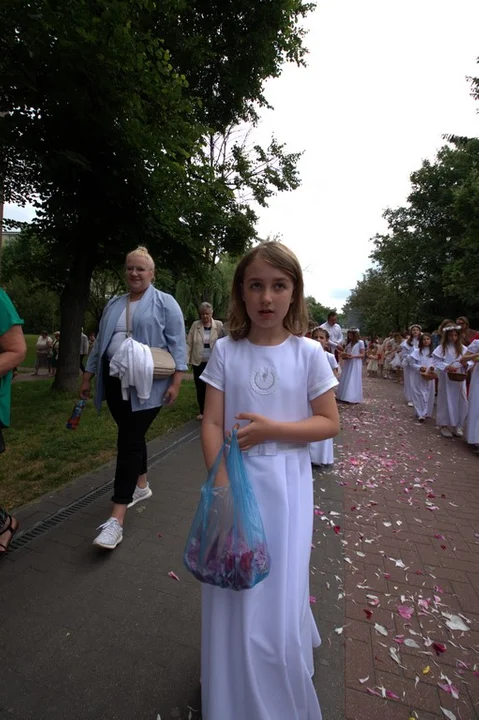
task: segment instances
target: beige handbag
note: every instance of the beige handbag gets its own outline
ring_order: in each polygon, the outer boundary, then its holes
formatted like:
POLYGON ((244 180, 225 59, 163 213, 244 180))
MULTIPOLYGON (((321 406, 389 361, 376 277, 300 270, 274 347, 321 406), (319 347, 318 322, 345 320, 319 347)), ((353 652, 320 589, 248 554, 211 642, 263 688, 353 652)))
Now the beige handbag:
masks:
MULTIPOLYGON (((164 349, 156 347, 150 347, 150 351, 152 355, 153 363, 153 380, 162 379, 170 376, 175 373, 176 369, 175 361, 171 353, 164 349)), ((132 333, 130 321, 130 296, 128 296, 127 303, 126 314, 127 336, 131 337, 132 333)))

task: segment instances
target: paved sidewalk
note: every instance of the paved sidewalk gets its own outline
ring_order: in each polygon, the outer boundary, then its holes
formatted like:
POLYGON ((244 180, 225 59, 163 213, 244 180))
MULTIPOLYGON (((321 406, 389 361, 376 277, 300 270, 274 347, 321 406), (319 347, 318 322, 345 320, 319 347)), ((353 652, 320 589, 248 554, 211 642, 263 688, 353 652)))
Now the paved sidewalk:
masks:
MULTIPOLYGON (((193 422, 168 436, 149 443, 149 454, 153 461, 149 474, 154 493, 152 499, 133 508, 128 515, 123 543, 113 552, 99 552, 90 546, 97 526, 108 517, 112 465, 77 480, 72 485, 16 512, 25 534, 14 541, 16 547, 0 566, 0 653, 4 660, 0 682, 0 720, 158 720, 199 720, 200 585, 183 568, 181 555, 205 475, 198 437, 198 423, 193 422), (179 583, 167 575, 171 570, 180 577, 179 583), (53 526, 45 532, 44 520, 53 526)), ((332 589, 342 584, 341 549, 336 537, 324 529, 318 518, 319 527, 314 539, 314 558, 311 588, 324 646, 316 653, 316 679, 326 720, 343 720, 343 654, 340 642, 331 653, 331 638, 337 639, 333 629, 343 623, 343 607, 322 592, 325 581, 332 589), (322 554, 334 559, 335 567, 325 567, 322 554)), ((315 484, 325 509, 337 512, 341 511, 342 488, 323 477, 315 484), (329 493, 321 493, 329 485, 329 493)))
POLYGON ((365 379, 365 403, 360 406, 341 406, 343 440, 335 477, 344 489, 344 513, 340 521, 346 579, 344 588, 346 596, 344 630, 346 662, 345 667, 345 717, 350 720, 406 720, 410 717, 425 720, 440 718, 471 720, 479 717, 479 461, 462 440, 441 438, 433 420, 419 426, 403 399, 402 387, 381 379, 365 379))

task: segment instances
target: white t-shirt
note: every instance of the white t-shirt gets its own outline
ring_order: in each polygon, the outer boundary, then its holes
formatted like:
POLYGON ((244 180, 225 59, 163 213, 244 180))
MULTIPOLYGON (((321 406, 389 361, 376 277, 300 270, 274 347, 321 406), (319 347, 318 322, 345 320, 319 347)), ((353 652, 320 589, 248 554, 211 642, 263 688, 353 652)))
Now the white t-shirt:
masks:
POLYGON ((334 354, 325 351, 325 354, 332 370, 336 370, 338 367, 338 363, 334 355, 334 354))
MULTIPOLYGON (((246 339, 235 341, 230 337, 221 338, 216 342, 210 359, 201 377, 205 382, 225 393, 224 429, 229 432, 237 422, 235 415, 240 412, 261 414, 279 421, 297 422, 311 416, 310 401, 338 385, 324 351, 319 343, 310 339, 291 335, 280 345, 272 346, 254 345, 246 339)), ((241 420, 240 425, 248 424, 241 420)))
MULTIPOLYGON (((126 307, 122 312, 118 319, 116 327, 109 344, 106 353, 109 360, 112 358, 127 336, 126 307)), ((135 312, 139 301, 130 302, 130 326, 132 326, 133 318, 135 312)))

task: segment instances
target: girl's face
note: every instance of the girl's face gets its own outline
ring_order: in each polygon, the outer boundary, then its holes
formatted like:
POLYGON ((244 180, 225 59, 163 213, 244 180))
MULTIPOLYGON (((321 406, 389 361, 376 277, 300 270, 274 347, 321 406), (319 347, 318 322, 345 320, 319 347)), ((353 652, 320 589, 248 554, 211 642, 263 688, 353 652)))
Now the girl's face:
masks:
POLYGON ((420 336, 421 332, 419 328, 417 327, 413 327, 411 332, 412 336, 412 337, 416 338, 420 336))
POLYGON ((452 330, 447 333, 448 337, 448 342, 453 343, 455 344, 457 341, 459 337, 458 331, 456 330, 452 330))
POLYGON ((294 286, 293 279, 286 272, 257 257, 246 269, 242 287, 242 297, 246 307, 246 311, 253 326, 263 330, 283 327, 283 322, 293 301, 294 286))
POLYGON ((428 335, 424 335, 422 340, 424 348, 425 347, 427 347, 431 345, 431 337, 428 335))
POLYGON ((325 334, 319 331, 316 331, 313 335, 313 339, 317 341, 321 344, 324 349, 327 343, 327 339, 325 334))

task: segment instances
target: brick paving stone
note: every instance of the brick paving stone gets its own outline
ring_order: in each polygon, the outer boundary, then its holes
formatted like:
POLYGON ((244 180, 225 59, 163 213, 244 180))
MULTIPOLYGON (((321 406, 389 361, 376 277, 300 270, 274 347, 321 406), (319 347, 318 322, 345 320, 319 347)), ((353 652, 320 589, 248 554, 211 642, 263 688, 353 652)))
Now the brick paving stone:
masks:
POLYGON ((356 550, 367 555, 346 568, 345 595, 345 618, 352 626, 345 629, 345 716, 347 720, 393 720, 414 717, 424 720, 443 717, 440 706, 453 712, 458 720, 478 718, 479 680, 472 671, 479 669, 479 461, 469 451, 464 441, 442 439, 432 420, 419 427, 403 399, 402 386, 378 379, 364 379, 365 399, 360 406, 340 405, 342 433, 335 473, 337 481, 345 488, 341 525, 344 531, 343 553, 353 559, 356 550), (470 629, 462 633, 448 628, 443 612, 462 616, 470 629), (383 687, 399 695, 398 702, 368 694, 368 686, 373 690, 383 687), (449 679, 458 690, 458 701, 438 687, 438 682, 447 682, 441 674, 449 679), (370 680, 361 686, 358 674, 361 656, 370 673, 370 680), (410 620, 403 619, 396 610, 401 603, 415 610, 410 620), (415 641, 420 648, 406 646, 395 640, 395 635, 415 641), (369 592, 380 599, 379 607, 369 607, 366 597, 369 592), (373 630, 375 621, 388 630, 386 637, 373 630), (447 652, 436 654, 432 642, 445 644, 447 652), (368 607, 373 612, 369 620, 360 615, 368 607), (399 664, 392 658, 390 648, 398 653, 399 664), (427 675, 422 672, 429 665, 431 669, 427 675), (372 655, 365 649, 369 642, 372 655))

